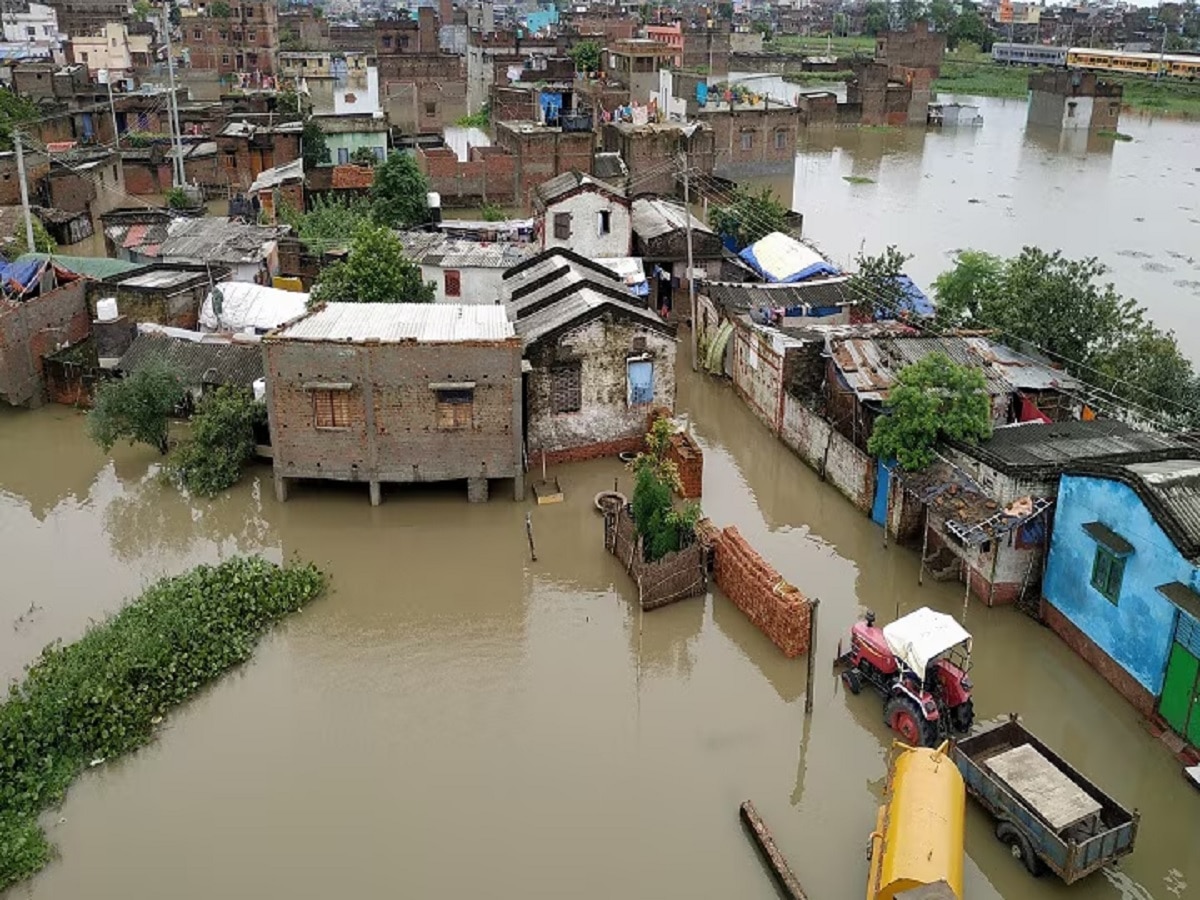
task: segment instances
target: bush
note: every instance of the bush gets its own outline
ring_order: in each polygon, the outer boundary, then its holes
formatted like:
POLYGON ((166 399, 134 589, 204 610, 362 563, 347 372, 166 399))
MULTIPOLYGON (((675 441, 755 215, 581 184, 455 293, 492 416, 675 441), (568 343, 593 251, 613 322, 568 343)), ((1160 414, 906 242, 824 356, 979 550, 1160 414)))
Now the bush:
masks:
POLYGON ((700 507, 694 503, 677 510, 673 505, 672 492, 680 489, 678 472, 674 463, 666 458, 673 430, 670 420, 661 417, 655 421, 646 437, 647 453, 641 453, 630 465, 635 474, 635 486, 631 503, 635 526, 643 542, 644 559, 648 562, 653 562, 690 544, 700 515, 700 507))
POLYGON ((60 801, 73 778, 92 761, 109 759, 147 743, 162 716, 227 670, 249 658, 260 636, 274 623, 322 593, 325 577, 311 565, 281 568, 260 558, 236 558, 215 566, 200 566, 185 574, 160 581, 125 609, 69 646, 49 645, 0 707, 0 891, 39 870, 50 858, 50 848, 36 822, 37 814, 60 801))
POLYGON ((164 364, 152 364, 127 377, 102 384, 97 391, 93 407, 88 416, 88 431, 93 440, 107 452, 120 439, 127 438, 131 444, 141 442, 155 447, 164 455, 168 450, 168 419, 184 396, 184 389, 176 373, 164 364))
POLYGON ((231 487, 240 480, 243 468, 253 458, 255 450, 255 427, 265 422, 267 415, 265 405, 255 401, 251 391, 226 384, 205 397, 192 421, 191 436, 179 446, 171 469, 178 482, 191 492, 203 497, 211 497, 231 487))

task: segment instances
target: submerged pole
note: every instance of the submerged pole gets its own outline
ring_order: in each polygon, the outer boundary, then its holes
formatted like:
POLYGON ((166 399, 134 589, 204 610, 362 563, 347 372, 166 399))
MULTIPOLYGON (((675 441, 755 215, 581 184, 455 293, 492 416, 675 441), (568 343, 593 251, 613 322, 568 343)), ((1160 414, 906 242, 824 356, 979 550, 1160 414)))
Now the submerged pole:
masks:
POLYGON ((740 805, 740 817, 748 827, 750 835, 784 896, 790 900, 807 900, 807 896, 783 855, 779 850, 770 832, 751 802, 747 800, 740 805))
POLYGON ((537 561, 532 525, 531 514, 527 512, 526 517, 526 529, 530 552, 532 561, 537 561))
POLYGON ((811 601, 810 614, 809 643, 808 649, 805 706, 805 714, 810 715, 813 709, 815 682, 816 641, 817 633, 817 618, 820 600, 815 598, 811 601))

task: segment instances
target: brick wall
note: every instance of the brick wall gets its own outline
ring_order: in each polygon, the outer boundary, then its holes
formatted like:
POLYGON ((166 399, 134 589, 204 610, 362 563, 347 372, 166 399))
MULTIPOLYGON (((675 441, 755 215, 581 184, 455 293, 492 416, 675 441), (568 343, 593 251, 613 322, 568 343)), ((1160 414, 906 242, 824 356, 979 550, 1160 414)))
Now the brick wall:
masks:
POLYGON ((1044 597, 1041 606, 1041 618, 1062 640, 1094 669, 1144 716, 1153 717, 1156 712, 1156 699, 1125 668, 1106 653, 1071 622, 1044 597))
POLYGON ((90 319, 87 309, 84 280, 80 279, 34 299, 18 303, 0 301, 0 397, 14 405, 40 405, 44 398, 43 357, 63 346, 81 341, 89 335, 90 319))
POLYGON ((515 157, 499 147, 470 147, 467 161, 459 161, 454 151, 445 147, 416 149, 418 166, 429 180, 431 190, 440 193, 444 206, 478 206, 485 202, 505 204, 514 202, 518 176, 515 157))
POLYGON ((684 499, 692 500, 701 498, 703 482, 703 451, 693 438, 685 432, 678 432, 672 436, 667 458, 676 464, 681 485, 680 496, 684 499))
POLYGON ((512 123, 498 122, 495 131, 496 145, 505 149, 514 156, 518 176, 517 199, 526 209, 530 209, 530 195, 533 189, 557 175, 570 171, 591 172, 594 135, 590 132, 574 133, 552 128, 536 128, 529 130, 517 127, 510 127, 512 123))
MULTIPOLYGON (((202 266, 196 266, 193 275, 179 283, 166 287, 145 287, 102 282, 89 282, 86 293, 89 315, 94 320, 96 316, 96 304, 99 299, 112 297, 117 300, 119 313, 133 322, 153 323, 192 330, 197 327, 199 310, 210 289, 210 281, 219 282, 228 277, 228 268, 214 265, 211 272, 202 266)), ((183 267, 165 266, 163 272, 180 271, 183 267)))
POLYGON ((167 162, 155 162, 151 159, 124 159, 122 165, 125 181, 125 188, 128 193, 135 195, 149 195, 163 193, 172 186, 172 178, 171 165, 167 162))
POLYGON ((275 472, 277 477, 394 482, 431 481, 478 477, 511 478, 520 471, 519 387, 520 383, 520 341, 512 339, 500 342, 439 344, 342 344, 265 340, 264 345, 275 472), (465 429, 441 430, 437 424, 437 396, 430 384, 475 382, 472 424, 465 429), (350 420, 345 429, 315 429, 312 394, 304 384, 346 382, 354 386, 348 391, 350 420))
POLYGON ((722 531, 714 546, 714 574, 717 584, 729 599, 790 659, 807 652, 809 646, 811 603, 798 589, 788 583, 747 544, 735 527, 730 526, 722 531))
POLYGON ((715 164, 717 171, 736 171, 740 169, 750 172, 792 165, 795 159, 798 131, 801 124, 800 111, 794 107, 766 104, 761 107, 747 110, 705 112, 702 120, 712 127, 714 132, 715 164))

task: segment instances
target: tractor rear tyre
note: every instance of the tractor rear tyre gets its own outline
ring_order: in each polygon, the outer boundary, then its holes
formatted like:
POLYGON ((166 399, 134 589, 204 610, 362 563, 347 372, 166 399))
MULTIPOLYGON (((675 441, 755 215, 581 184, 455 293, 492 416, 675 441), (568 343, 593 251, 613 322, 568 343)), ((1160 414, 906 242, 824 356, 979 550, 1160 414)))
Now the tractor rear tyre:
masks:
POLYGON ((856 668, 852 668, 843 673, 843 680, 850 693, 857 696, 861 691, 863 684, 863 680, 861 672, 856 668))
POLYGON ((958 706, 953 708, 950 712, 951 721, 955 729, 959 732, 964 734, 970 731, 973 724, 974 718, 973 701, 969 699, 958 706))
POLYGON ((884 722, 900 736, 904 743, 913 746, 933 747, 937 746, 938 731, 936 725, 925 718, 914 700, 905 695, 896 695, 887 700, 884 710, 884 722))
POLYGON ((996 835, 999 840, 1009 846, 1012 856, 1023 864, 1031 876, 1036 878, 1042 874, 1043 864, 1034 852, 1030 843, 1024 834, 1009 822, 1002 821, 997 824, 996 835))

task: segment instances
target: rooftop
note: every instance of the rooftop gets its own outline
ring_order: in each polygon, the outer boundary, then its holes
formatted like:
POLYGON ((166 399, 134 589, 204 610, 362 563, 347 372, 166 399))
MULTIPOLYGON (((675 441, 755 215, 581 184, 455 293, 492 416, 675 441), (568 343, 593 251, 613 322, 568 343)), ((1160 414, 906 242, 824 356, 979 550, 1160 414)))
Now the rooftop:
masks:
POLYGON ((636 304, 636 298, 628 294, 628 301, 618 298, 611 293, 598 290, 585 280, 541 308, 517 320, 516 331, 522 340, 523 346, 527 347, 561 328, 602 310, 613 310, 639 320, 647 327, 674 335, 674 330, 663 321, 656 313, 636 304))
POLYGON ((751 309, 764 307, 789 309, 797 307, 824 308, 842 306, 854 302, 848 287, 849 278, 845 275, 837 277, 797 283, 771 284, 711 282, 706 285, 708 296, 728 312, 746 312, 751 309))
POLYGON ((502 341, 514 336, 514 330, 503 308, 497 305, 478 305, 390 303, 329 303, 274 332, 271 338, 302 341, 327 341, 400 343, 405 342, 450 343, 470 341, 502 341))
POLYGON ((407 256, 419 264, 453 269, 478 268, 508 269, 535 255, 537 251, 535 244, 506 241, 502 242, 481 242, 452 237, 438 232, 405 231, 398 234, 407 256))
POLYGON ((324 134, 354 133, 379 133, 388 132, 390 127, 387 120, 382 114, 378 115, 370 113, 354 114, 324 114, 311 116, 311 121, 317 123, 324 134))
POLYGON ((302 157, 283 165, 263 170, 254 181, 247 192, 252 195, 265 190, 271 190, 290 181, 304 181, 304 167, 302 157))
POLYGON ((43 261, 51 258, 55 265, 74 273, 95 279, 103 279, 141 269, 143 265, 106 257, 82 257, 54 255, 39 253, 25 253, 14 262, 43 261))
POLYGON ((942 353, 958 364, 980 370, 984 376, 988 393, 992 396, 1008 395, 1013 389, 998 371, 983 365, 964 338, 956 337, 890 337, 885 338, 853 338, 836 342, 832 348, 833 361, 849 388, 862 401, 882 402, 887 396, 901 370, 933 353, 942 353))
POLYGON ((1135 491, 1167 535, 1184 557, 1193 562, 1200 561, 1200 459, 1177 457, 1123 465, 1105 465, 1081 467, 1075 471, 1079 474, 1110 478, 1125 483, 1135 491))
POLYGON ((636 235, 644 240, 654 238, 677 231, 686 230, 689 216, 693 232, 713 234, 712 230, 695 216, 688 213, 683 204, 659 198, 637 198, 632 205, 632 226, 636 235))
POLYGON ((546 205, 584 188, 592 189, 618 197, 626 197, 624 190, 590 175, 576 171, 569 171, 556 176, 537 186, 534 191, 535 197, 546 205))
POLYGON ((183 384, 192 387, 208 384, 249 386, 264 375, 263 353, 257 342, 202 339, 200 335, 186 338, 153 331, 141 330, 118 363, 118 368, 128 374, 134 373, 153 362, 165 363, 178 374, 183 384))

